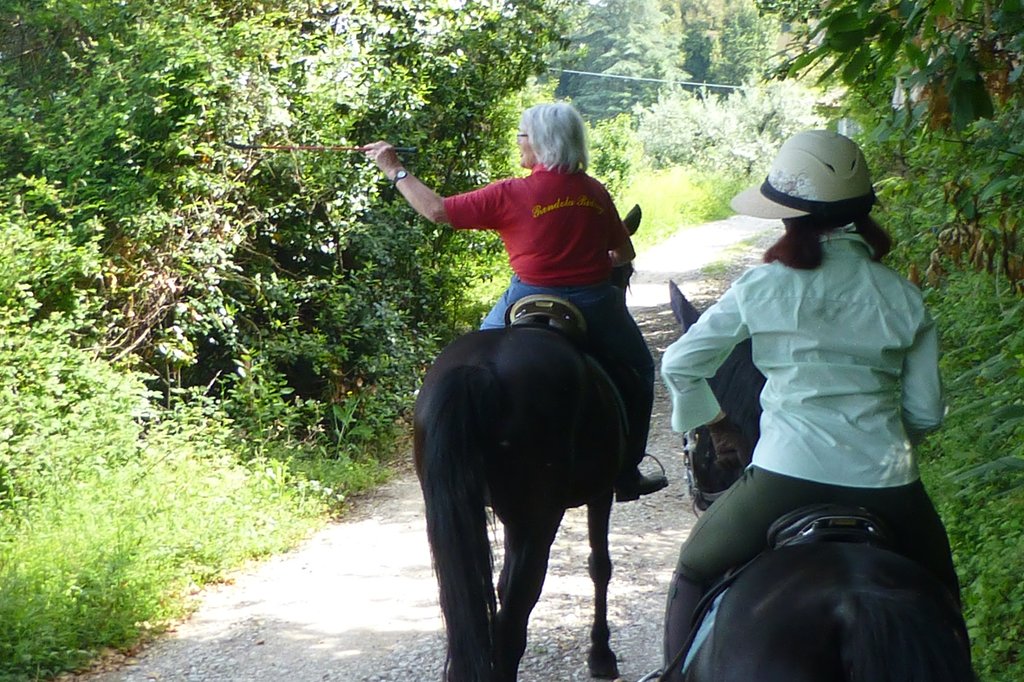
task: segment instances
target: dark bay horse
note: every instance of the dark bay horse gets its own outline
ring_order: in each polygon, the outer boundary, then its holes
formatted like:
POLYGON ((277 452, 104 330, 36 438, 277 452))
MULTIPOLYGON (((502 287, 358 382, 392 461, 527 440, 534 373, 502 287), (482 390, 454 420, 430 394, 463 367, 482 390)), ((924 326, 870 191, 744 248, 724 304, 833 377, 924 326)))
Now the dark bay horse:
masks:
POLYGON ((467 333, 446 348, 428 372, 416 403, 414 451, 426 505, 427 527, 448 638, 447 679, 454 682, 510 682, 516 679, 519 662, 525 649, 528 618, 541 593, 552 544, 566 508, 587 504, 591 551, 589 566, 595 590, 595 611, 591 634, 590 671, 596 677, 615 678, 618 672, 607 623, 607 588, 611 573, 608 532, 614 481, 625 447, 625 424, 609 377, 559 332, 541 328, 512 327, 467 333), (504 559, 497 587, 500 609, 495 602, 486 508, 489 503, 504 526, 504 559))
MULTIPOLYGON (((736 576, 717 604, 714 621, 691 656, 682 678, 687 682, 968 682, 975 680, 966 628, 957 599, 931 572, 890 548, 867 542, 841 542, 821 540, 766 550, 736 576)), ((738 345, 710 384, 722 407, 755 443, 760 409, 758 398, 765 379, 753 364, 750 343, 738 345)), ((691 436, 696 508, 703 509, 739 476, 743 467, 718 462, 706 431, 691 436)), ((669 288, 673 309, 685 332, 699 315, 673 283, 669 288)))
MULTIPOLYGON (((751 443, 756 443, 760 434, 759 423, 761 412, 759 397, 766 379, 753 364, 750 341, 746 340, 736 346, 714 376, 709 381, 709 385, 721 404, 730 406, 727 412, 751 443)), ((719 460, 714 450, 707 428, 703 426, 684 434, 684 453, 689 490, 695 513, 701 513, 738 478, 750 461, 719 460)), ((673 313, 684 332, 698 320, 699 312, 686 298, 675 283, 669 281, 670 302, 673 313)))
MULTIPOLYGON (((614 481, 625 453, 626 425, 622 402, 608 374, 568 336, 550 327, 524 325, 470 332, 447 346, 429 369, 417 398, 414 416, 414 455, 425 502, 428 538, 435 567, 448 644, 445 674, 448 682, 514 682, 526 645, 528 619, 541 593, 552 543, 567 508, 587 505, 590 549, 589 570, 594 585, 595 607, 588 664, 592 677, 618 678, 617 658, 610 647, 607 619, 607 590, 611 574, 608 536, 614 481), (488 505, 504 526, 504 558, 495 594, 487 509, 488 505)), ((638 206, 623 219, 632 234, 641 220, 638 206)), ((628 284, 629 271, 616 273, 619 286, 628 284)))

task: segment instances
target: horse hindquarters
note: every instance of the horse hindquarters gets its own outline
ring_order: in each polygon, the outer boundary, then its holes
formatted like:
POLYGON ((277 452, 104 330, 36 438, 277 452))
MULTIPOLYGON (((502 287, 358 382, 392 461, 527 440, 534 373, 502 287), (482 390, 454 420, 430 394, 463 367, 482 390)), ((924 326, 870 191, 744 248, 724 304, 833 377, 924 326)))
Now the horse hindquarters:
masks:
POLYGON ((972 682, 976 679, 971 667, 970 650, 966 630, 962 624, 950 618, 951 610, 939 601, 918 600, 911 602, 901 595, 894 595, 878 591, 851 594, 843 599, 839 608, 844 625, 841 639, 840 654, 843 666, 849 673, 849 680, 870 680, 880 682, 900 682, 919 679, 931 682, 972 682))
POLYGON ((964 623, 954 599, 925 568, 896 553, 857 543, 821 542, 784 548, 764 554, 741 573, 722 599, 710 636, 697 651, 684 679, 688 682, 903 682, 915 679, 930 682, 974 682, 964 623))
POLYGON ((483 424, 486 417, 480 412, 496 414, 497 388, 495 377, 483 367, 455 366, 435 377, 421 389, 416 411, 415 457, 426 509, 427 532, 439 588, 439 600, 445 622, 448 646, 445 677, 452 682, 487 682, 492 679, 493 625, 496 608, 492 575, 493 566, 485 507, 486 489, 483 424))

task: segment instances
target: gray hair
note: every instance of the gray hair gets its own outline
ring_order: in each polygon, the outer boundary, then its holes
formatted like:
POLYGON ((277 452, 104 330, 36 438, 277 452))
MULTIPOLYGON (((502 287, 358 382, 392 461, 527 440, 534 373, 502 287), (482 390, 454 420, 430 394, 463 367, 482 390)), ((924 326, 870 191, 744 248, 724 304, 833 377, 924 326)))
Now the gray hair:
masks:
POLYGON ((563 102, 536 105, 526 110, 522 115, 520 124, 522 131, 526 133, 538 162, 547 168, 564 172, 587 171, 589 159, 584 123, 580 115, 572 105, 563 102))

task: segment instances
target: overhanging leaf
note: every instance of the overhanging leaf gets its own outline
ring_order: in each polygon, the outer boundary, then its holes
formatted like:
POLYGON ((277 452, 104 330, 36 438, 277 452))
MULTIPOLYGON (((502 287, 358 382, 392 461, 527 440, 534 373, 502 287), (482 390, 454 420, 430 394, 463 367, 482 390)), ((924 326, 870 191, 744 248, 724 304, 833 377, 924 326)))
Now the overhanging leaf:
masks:
POLYGON ((842 74, 842 80, 849 85, 855 82, 860 78, 864 71, 866 66, 871 62, 872 53, 870 48, 863 44, 853 55, 844 68, 842 74))

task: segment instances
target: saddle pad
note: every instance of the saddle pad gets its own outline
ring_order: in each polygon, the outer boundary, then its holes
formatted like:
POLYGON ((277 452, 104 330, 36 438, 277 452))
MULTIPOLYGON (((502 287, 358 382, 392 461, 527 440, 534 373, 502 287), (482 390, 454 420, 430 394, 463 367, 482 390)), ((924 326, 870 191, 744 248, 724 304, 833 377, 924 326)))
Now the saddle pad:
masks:
POLYGON ((693 659, 712 631, 714 626, 718 608, 724 596, 728 592, 728 588, 717 595, 709 607, 696 632, 693 636, 688 650, 682 666, 682 671, 684 675, 693 659))

